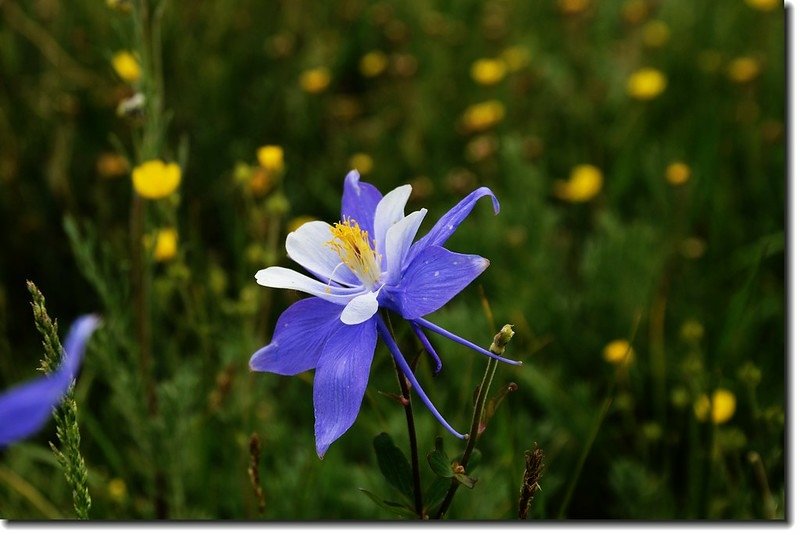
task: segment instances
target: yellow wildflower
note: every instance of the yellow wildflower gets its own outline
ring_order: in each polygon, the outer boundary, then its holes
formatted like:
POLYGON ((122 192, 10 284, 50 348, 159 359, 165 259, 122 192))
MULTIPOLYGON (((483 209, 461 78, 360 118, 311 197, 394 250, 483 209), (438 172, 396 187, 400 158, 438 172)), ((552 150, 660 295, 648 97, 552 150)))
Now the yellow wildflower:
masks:
POLYGON ((652 48, 658 48, 666 44, 670 37, 670 30, 668 25, 664 22, 660 20, 652 20, 645 24, 642 29, 642 40, 645 45, 652 48))
POLYGON ((680 245, 680 251, 683 256, 689 259, 697 259, 703 256, 706 250, 707 246, 705 241, 698 237, 687 237, 680 245))
POLYGON ((501 52, 501 57, 509 72, 516 72, 527 66, 530 62, 531 57, 528 49, 523 46, 519 45, 517 46, 512 46, 505 49, 501 52))
POLYGON ((711 402, 706 394, 697 399, 694 405, 694 410, 696 418, 702 422, 708 421, 710 413, 713 424, 721 424, 730 420, 735 413, 736 405, 736 397, 732 392, 726 389, 717 389, 713 392, 711 402))
POLYGON ((676 186, 681 185, 687 182, 691 175, 691 170, 688 165, 680 161, 675 161, 668 165, 665 172, 665 179, 671 184, 676 186))
POLYGON ((100 176, 104 178, 108 178, 123 175, 128 171, 128 163, 126 159, 120 155, 115 153, 103 153, 98 158, 96 164, 97 171, 100 176))
POLYGON ((760 66, 757 60, 751 57, 745 56, 734 59, 728 66, 728 76, 733 82, 742 84, 747 83, 755 79, 758 75, 760 71, 760 66))
POLYGON ((296 230, 301 226, 306 223, 317 220, 316 218, 309 216, 298 216, 289 220, 287 224, 287 233, 292 232, 296 230))
POLYGON ((141 76, 141 68, 139 63, 135 56, 128 51, 120 51, 115 54, 112 59, 112 66, 119 77, 126 82, 131 83, 137 82, 141 76))
POLYGON ((494 85, 501 81, 506 75, 506 66, 504 62, 496 59, 479 59, 472 63, 471 70, 471 78, 477 83, 483 85, 494 85))
POLYGON ((262 167, 259 167, 254 170, 249 178, 249 187, 254 196, 259 197, 263 196, 270 190, 274 183, 274 175, 269 171, 262 167))
POLYGON ((687 342, 698 342, 704 337, 704 326, 698 321, 690 318, 683 323, 680 329, 680 338, 687 342))
POLYGON ((118 478, 114 478, 109 481, 107 489, 108 493, 112 500, 118 503, 124 502, 127 496, 127 488, 125 483, 123 479, 118 478))
POLYGON ((482 131, 491 128, 501 121, 505 115, 505 108, 502 102, 495 100, 490 100, 470 106, 465 111, 462 117, 462 122, 466 130, 470 132, 482 131))
POLYGON ((555 196, 562 200, 575 203, 579 203, 588 201, 595 197, 601 190, 603 182, 603 176, 601 171, 597 167, 586 164, 574 167, 568 180, 557 180, 554 186, 554 192, 555 196))
POLYGON ((170 195, 177 189, 181 181, 181 168, 175 163, 165 163, 160 160, 150 160, 140 164, 134 168, 132 173, 133 185, 136 192, 142 197, 150 199, 159 199, 170 195))
POLYGON ((617 339, 608 343, 603 350, 603 357, 605 361, 615 365, 629 365, 632 361, 634 357, 634 352, 628 341, 624 339, 617 339))
POLYGON ((241 161, 237 161, 234 166, 234 169, 232 175, 235 183, 240 184, 247 184, 252 177, 253 173, 253 167, 246 163, 241 161))
POLYGON ((779 0, 745 0, 745 3, 752 8, 757 10, 764 11, 770 11, 776 8, 783 3, 779 0))
POLYGON ((374 166, 373 158, 368 154, 359 152, 350 157, 349 166, 351 169, 355 169, 361 173, 361 174, 366 175, 370 173, 374 166))
POLYGON ((154 235, 147 235, 143 237, 143 245, 148 251, 152 251, 153 257, 156 262, 162 262, 170 260, 176 256, 178 247, 178 234, 175 228, 169 227, 157 230, 154 235))
POLYGON ((310 69, 303 72, 300 77, 299 82, 302 89, 307 92, 313 94, 320 93, 326 89, 329 85, 331 80, 331 74, 328 68, 322 67, 310 69))
POLYGON ((386 69, 388 64, 388 58, 384 52, 375 50, 367 53, 360 60, 359 65, 359 69, 362 75, 369 78, 376 77, 383 73, 386 69))
POLYGON ((650 8, 646 0, 629 0, 622 6, 622 16, 624 20, 630 24, 640 24, 647 16, 650 8))
POLYGON ((634 72, 628 79, 627 89, 630 96, 639 100, 649 100, 653 99, 662 93, 666 87, 667 83, 666 77, 661 71, 651 68, 643 68, 634 72))
POLYGON ((131 12, 132 8, 132 0, 106 0, 106 3, 109 8, 125 13, 131 12))
POLYGON ((282 147, 275 145, 266 145, 259 148, 257 152, 257 158, 261 167, 272 173, 276 173, 281 172, 284 168, 284 155, 282 147))
POLYGON ((589 6, 590 2, 589 0, 558 0, 558 7, 561 12, 566 15, 574 15, 579 14, 586 10, 589 6))

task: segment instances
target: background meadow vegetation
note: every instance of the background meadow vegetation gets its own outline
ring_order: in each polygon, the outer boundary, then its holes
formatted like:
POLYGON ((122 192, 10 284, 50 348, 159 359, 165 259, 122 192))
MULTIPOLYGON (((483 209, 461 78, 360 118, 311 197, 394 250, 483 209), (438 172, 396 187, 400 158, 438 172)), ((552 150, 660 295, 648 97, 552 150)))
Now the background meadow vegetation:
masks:
MULTIPOLYGON (((430 209, 423 231, 465 194, 481 184, 493 188, 503 208, 496 217, 484 200, 449 242, 449 248, 490 258, 491 269, 431 319, 487 347, 494 331, 483 314, 481 290, 498 324, 513 323, 517 332, 506 354, 526 362, 522 368, 500 365, 492 390, 515 383, 479 441, 478 484, 455 495, 450 519, 515 519, 525 452, 537 443, 544 453, 544 470, 530 519, 773 519, 785 516, 785 20, 781 3, 773 0, 700 1, 614 0, 511 1, 349 0, 338 2, 230 0, 203 1, 0 0, 0 387, 35 377, 42 346, 33 323, 25 280, 37 283, 62 334, 75 316, 96 310, 105 321, 91 343, 75 390, 92 502, 91 519, 395 519, 357 489, 401 502, 379 472, 372 439, 384 431, 407 453, 404 412, 382 393, 398 391, 390 356, 379 344, 362 410, 353 428, 320 461, 314 452, 311 373, 291 378, 249 372, 249 355, 268 341, 278 314, 299 295, 255 285, 254 272, 273 263, 293 267, 282 248, 286 233, 308 218, 337 220, 343 177, 353 166, 384 192, 407 182, 414 186, 409 210, 430 209), (152 157, 181 165, 178 191, 160 200, 141 199, 132 188, 131 169, 152 157), (263 512, 248 475, 251 434, 259 435, 263 512), (145 105, 128 100, 139 91, 145 105)), ((56 437, 51 423, 37 436, 0 452, 0 517, 18 519, 73 517, 71 491, 47 443, 56 437)), ((429 360, 420 359, 418 377, 443 414, 462 431, 469 426, 473 391, 483 375, 484 357, 435 337, 445 369, 434 378, 429 360)), ((451 455, 460 447, 418 403, 415 408, 426 483, 433 479, 424 457, 440 434, 451 455)), ((408 330, 397 333, 408 356, 417 352, 408 330)))

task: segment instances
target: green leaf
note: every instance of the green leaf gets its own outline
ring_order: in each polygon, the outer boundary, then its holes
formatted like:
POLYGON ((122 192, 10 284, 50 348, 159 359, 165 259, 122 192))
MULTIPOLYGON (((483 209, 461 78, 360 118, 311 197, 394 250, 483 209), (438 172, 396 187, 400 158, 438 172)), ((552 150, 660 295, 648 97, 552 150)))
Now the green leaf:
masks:
POLYGON ((435 445, 435 449, 427 454, 427 459, 430 466, 433 471, 437 476, 445 478, 450 478, 454 476, 454 474, 451 463, 443 449, 443 441, 441 437, 436 437, 435 445))
POLYGON ((424 510, 429 511, 436 509, 443 499, 451 485, 452 478, 447 478, 437 477, 426 489, 424 495, 425 499, 424 510))
POLYGON ((454 476, 457 481, 468 488, 472 489, 477 481, 477 479, 469 476, 463 473, 456 473, 454 476))
POLYGON ((380 470, 387 481, 404 495, 413 501, 412 478, 412 474, 410 464, 404 454, 393 442, 390 436, 385 433, 381 433, 374 438, 373 444, 376 454, 380 470))
POLYGON ((405 505, 395 502, 385 501, 368 490, 363 488, 358 489, 372 500, 372 501, 385 510, 404 518, 418 518, 417 513, 405 505))

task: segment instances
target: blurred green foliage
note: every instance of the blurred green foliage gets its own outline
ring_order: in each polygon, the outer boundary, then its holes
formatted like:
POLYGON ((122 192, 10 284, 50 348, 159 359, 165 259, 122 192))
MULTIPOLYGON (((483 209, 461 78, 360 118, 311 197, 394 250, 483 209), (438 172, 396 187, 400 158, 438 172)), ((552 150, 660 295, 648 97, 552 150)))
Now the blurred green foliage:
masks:
MULTIPOLYGON (((310 374, 289 378, 248 372, 249 355, 268 340, 276 317, 297 295, 256 286, 252 274, 273 262, 289 266, 282 240, 295 217, 337 220, 343 177, 354 163, 382 192, 409 181, 415 188, 409 209, 428 207, 431 222, 479 184, 491 187, 503 206, 497 217, 482 203, 449 242, 450 249, 487 256, 493 265, 478 281, 434 317, 438 324, 488 346, 493 332, 481 315, 480 283, 498 323, 513 323, 517 333, 506 354, 526 361, 522 369, 500 365, 494 387, 517 382, 478 443, 482 456, 475 488, 458 491, 449 518, 514 519, 526 451, 535 441, 544 451, 545 468, 530 518, 737 519, 785 517, 785 20, 781 7, 753 1, 518 1, 344 0, 340 2, 229 0, 166 3, 162 28, 166 136, 159 156, 183 165, 180 195, 146 208, 144 230, 177 225, 180 239, 176 257, 148 265, 149 299, 138 309, 130 238, 134 195, 129 177, 142 120, 117 116, 116 107, 134 91, 110 67, 117 50, 137 50, 132 15, 98 0, 0 0, 0 386, 31 377, 40 353, 24 281, 35 280, 62 327, 80 312, 99 311, 106 321, 91 347, 75 392, 95 518, 292 519, 393 519, 357 489, 391 499, 392 488, 381 478, 371 440, 384 431, 407 452, 403 413, 384 393, 398 390, 388 351, 379 347, 361 414, 352 429, 320 461, 314 453, 310 374), (591 164, 602 173, 601 189, 584 202, 573 202, 558 193, 576 165, 591 164), (724 422, 696 415, 695 402, 719 387, 734 393, 735 413, 724 422), (647 101, 636 98, 628 77, 641 68, 657 68, 667 85, 647 101), (281 179, 259 174, 255 151, 266 143, 283 147, 285 168, 281 179), (247 471, 251 433, 261 438, 260 473, 266 508, 262 516, 247 471), (141 371, 137 316, 145 311, 151 325, 152 385, 141 371), (474 60, 501 57, 504 76, 491 86, 470 77, 474 60), (493 100, 503 112, 483 126, 463 117, 468 107, 493 100), (606 343, 629 339, 634 355, 627 366, 603 359, 606 343), (664 177, 673 161, 688 165, 688 181, 675 185, 664 177), (315 87, 300 82, 309 69, 317 69, 315 87)), ((0 454, 0 517, 41 518, 71 514, 71 492, 47 446, 53 428, 0 454)), ((446 367, 437 378, 422 360, 418 377, 441 410, 461 430, 469 425, 472 396, 483 370, 482 357, 442 340, 434 340, 446 367)), ((444 430, 416 404, 420 450, 427 453, 444 430)), ((415 351, 410 333, 399 329, 401 347, 415 351)), ((447 435, 448 452, 462 446, 447 435)))

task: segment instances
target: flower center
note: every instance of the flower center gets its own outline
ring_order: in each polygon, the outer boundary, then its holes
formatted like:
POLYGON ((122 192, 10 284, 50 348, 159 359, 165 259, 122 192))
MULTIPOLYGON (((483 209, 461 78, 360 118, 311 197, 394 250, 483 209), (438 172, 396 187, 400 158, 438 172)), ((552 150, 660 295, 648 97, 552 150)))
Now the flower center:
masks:
POLYGON ((343 221, 335 223, 331 229, 333 239, 325 244, 335 251, 346 266, 367 286, 372 286, 380 280, 380 263, 381 257, 370 244, 368 231, 361 229, 355 220, 349 218, 343 221))

